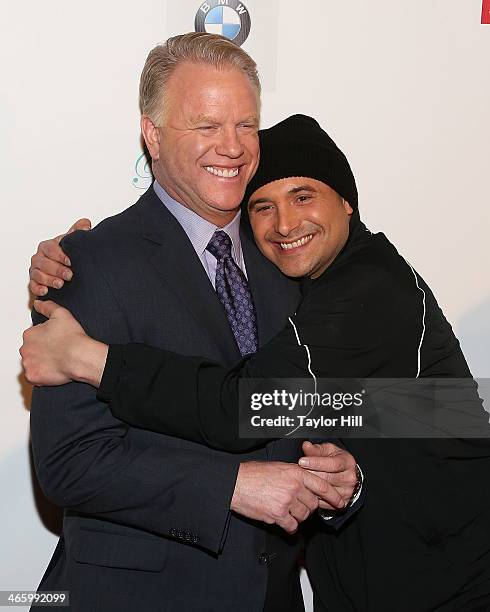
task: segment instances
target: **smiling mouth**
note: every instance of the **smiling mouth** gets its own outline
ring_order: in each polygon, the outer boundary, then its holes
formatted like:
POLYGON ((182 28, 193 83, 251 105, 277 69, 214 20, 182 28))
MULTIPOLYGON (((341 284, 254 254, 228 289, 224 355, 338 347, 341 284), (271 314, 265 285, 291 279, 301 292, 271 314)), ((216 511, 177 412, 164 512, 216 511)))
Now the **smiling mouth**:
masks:
POLYGON ((313 234, 312 234, 305 236, 293 242, 287 243, 283 242, 279 243, 281 250, 284 250, 289 251, 300 247, 305 245, 312 240, 313 236, 313 234))
POLYGON ((239 173, 239 167, 231 168, 223 168, 211 166, 205 166, 204 168, 208 173, 212 174, 221 178, 232 178, 236 177, 239 173))

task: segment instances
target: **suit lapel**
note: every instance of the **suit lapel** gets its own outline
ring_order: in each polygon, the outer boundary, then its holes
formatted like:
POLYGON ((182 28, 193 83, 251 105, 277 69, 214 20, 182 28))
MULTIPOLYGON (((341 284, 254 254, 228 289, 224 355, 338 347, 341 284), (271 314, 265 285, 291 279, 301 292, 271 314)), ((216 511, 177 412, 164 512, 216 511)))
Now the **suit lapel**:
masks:
MULTIPOLYGON (((217 346, 224 363, 233 363, 241 357, 223 307, 191 243, 181 225, 162 203, 151 187, 140 199, 138 205, 142 220, 142 233, 144 238, 155 244, 150 257, 150 263, 156 270, 160 279, 181 301, 191 314, 202 331, 207 334, 213 344, 217 346)), ((264 345, 284 327, 287 317, 295 311, 300 297, 298 283, 287 278, 270 262, 257 249, 248 220, 244 219, 241 224, 240 235, 247 274, 256 310, 257 316, 259 346, 264 345)))
POLYGON ((183 306, 188 309, 203 333, 207 333, 212 343, 216 345, 225 363, 232 363, 241 357, 223 307, 189 239, 180 224, 161 202, 151 186, 141 199, 139 205, 142 218, 142 230, 144 238, 154 243, 154 248, 150 257, 150 263, 156 270, 161 281, 167 285, 181 301, 183 306))

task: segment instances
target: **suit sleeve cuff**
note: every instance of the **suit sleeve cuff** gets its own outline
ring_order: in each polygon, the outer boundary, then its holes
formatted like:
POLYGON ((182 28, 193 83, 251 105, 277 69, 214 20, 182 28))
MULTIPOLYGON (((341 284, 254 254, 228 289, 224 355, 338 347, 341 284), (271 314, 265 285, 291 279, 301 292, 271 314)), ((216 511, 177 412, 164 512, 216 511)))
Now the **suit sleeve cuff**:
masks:
POLYGON ((100 385, 98 390, 97 397, 100 401, 110 403, 111 397, 114 390, 119 381, 123 367, 124 359, 124 346, 122 345, 113 344, 109 346, 108 353, 105 366, 100 385))

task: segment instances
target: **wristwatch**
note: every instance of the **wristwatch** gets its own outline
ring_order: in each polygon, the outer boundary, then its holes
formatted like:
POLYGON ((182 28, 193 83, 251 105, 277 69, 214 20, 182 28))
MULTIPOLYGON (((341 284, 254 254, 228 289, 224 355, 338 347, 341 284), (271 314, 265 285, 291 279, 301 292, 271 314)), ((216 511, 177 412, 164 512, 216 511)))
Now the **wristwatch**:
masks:
POLYGON ((360 467, 356 462, 356 471, 357 481, 354 488, 351 498, 346 508, 349 507, 355 503, 359 497, 362 487, 364 477, 360 467))
POLYGON ((363 484, 364 478, 363 472, 358 464, 356 464, 356 471, 357 481, 354 487, 353 493, 348 503, 342 511, 335 510, 331 510, 319 508, 317 511, 321 518, 327 521, 337 516, 342 512, 344 512, 349 508, 356 503, 361 493, 363 484))

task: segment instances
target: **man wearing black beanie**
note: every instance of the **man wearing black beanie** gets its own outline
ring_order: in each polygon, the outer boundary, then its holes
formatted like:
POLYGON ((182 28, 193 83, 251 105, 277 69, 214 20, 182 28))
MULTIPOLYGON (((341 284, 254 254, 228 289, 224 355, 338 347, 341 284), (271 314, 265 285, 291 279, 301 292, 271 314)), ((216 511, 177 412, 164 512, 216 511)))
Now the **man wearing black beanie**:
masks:
POLYGON ((323 182, 339 194, 354 208, 358 208, 358 194, 354 176, 346 157, 327 133, 323 130, 315 119, 304 115, 293 115, 270 128, 259 131, 261 162, 255 174, 247 186, 244 202, 248 203, 251 194, 260 187, 277 180, 289 177, 311 177, 323 182))
MULTIPOLYGON (((133 425, 181 437, 226 450, 239 451, 261 443, 264 439, 237 438, 238 381, 245 378, 377 378, 472 377, 459 344, 429 287, 382 233, 372 234, 359 219, 357 187, 346 157, 313 118, 296 115, 260 133, 261 163, 247 190, 245 202, 258 247, 287 275, 301 278, 303 299, 289 325, 268 344, 229 369, 203 358, 191 358, 141 345, 111 346, 102 379, 103 362, 83 373, 83 378, 99 388, 99 397, 109 402, 113 415, 133 425)), ((345 443, 365 470, 370 485, 363 508, 335 534, 313 524, 305 558, 314 590, 316 611, 345 612, 482 612, 490 609, 490 491, 485 484, 490 468, 490 447, 487 439, 442 439, 350 439, 345 443)), ((68 320, 63 334, 74 337, 69 356, 80 339, 77 323, 68 320)), ((64 374, 74 378, 81 365, 66 357, 64 374)), ((489 420, 482 409, 479 423, 484 431, 489 420)), ((311 456, 303 466, 315 470, 315 458, 311 456)), ((48 316, 53 305, 45 302, 42 312, 48 316)))

